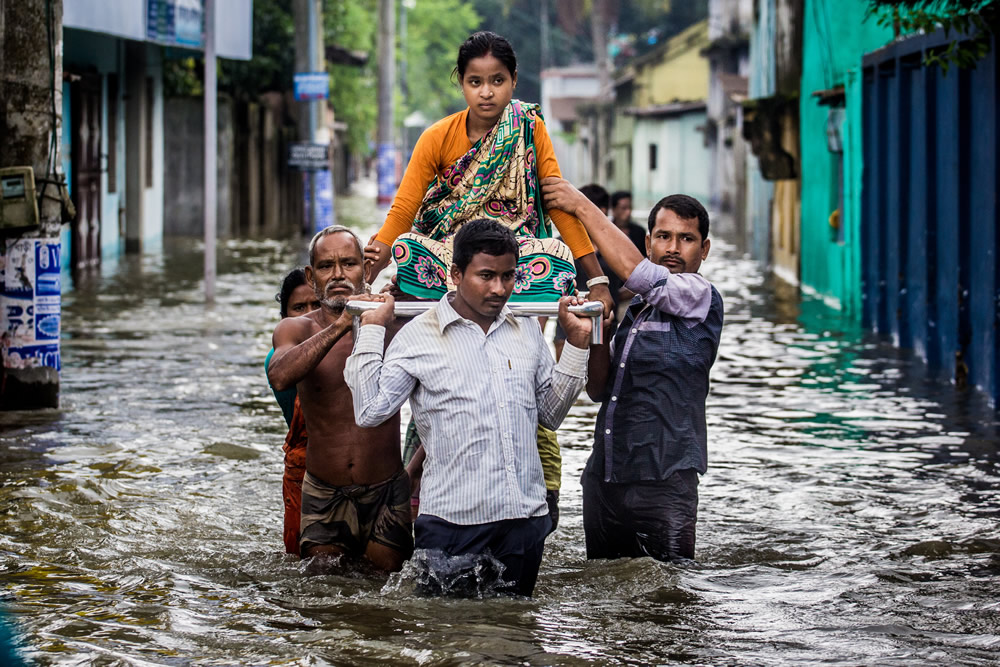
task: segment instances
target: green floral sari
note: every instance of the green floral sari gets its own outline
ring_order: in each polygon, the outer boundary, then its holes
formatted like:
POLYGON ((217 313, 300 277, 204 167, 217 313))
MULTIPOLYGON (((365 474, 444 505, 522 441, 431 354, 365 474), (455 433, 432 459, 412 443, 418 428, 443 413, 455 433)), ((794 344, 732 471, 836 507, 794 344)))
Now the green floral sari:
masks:
POLYGON ((510 301, 551 301, 573 292, 575 273, 572 255, 566 245, 552 236, 550 222, 543 212, 533 139, 535 122, 540 115, 537 105, 512 100, 495 126, 465 154, 430 184, 414 221, 413 232, 400 235, 391 248, 398 266, 397 281, 403 292, 422 298, 438 299, 455 286, 450 283, 453 238, 466 221, 481 218, 493 219, 513 230, 520 246, 514 290, 510 301))

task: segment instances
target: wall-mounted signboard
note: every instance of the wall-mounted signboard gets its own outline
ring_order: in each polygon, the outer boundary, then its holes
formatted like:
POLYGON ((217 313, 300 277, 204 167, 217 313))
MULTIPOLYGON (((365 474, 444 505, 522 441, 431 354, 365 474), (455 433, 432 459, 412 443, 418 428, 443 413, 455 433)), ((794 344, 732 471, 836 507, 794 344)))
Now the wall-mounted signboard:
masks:
POLYGON ((323 99, 327 99, 329 95, 329 75, 324 72, 308 72, 294 74, 294 99, 297 101, 305 101, 323 99))
POLYGON ((301 171, 321 171, 330 169, 329 156, 329 145, 320 143, 298 142, 289 145, 288 166, 301 171))
POLYGON ((199 49, 204 47, 203 36, 204 14, 203 0, 147 0, 147 39, 158 43, 199 49))

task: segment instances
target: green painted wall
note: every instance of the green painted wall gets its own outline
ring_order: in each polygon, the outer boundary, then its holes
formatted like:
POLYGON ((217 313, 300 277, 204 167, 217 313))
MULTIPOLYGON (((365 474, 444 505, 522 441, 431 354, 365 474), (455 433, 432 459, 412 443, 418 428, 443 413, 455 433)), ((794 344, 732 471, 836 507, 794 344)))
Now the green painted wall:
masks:
POLYGON ((800 132, 802 173, 801 196, 801 284, 806 291, 812 291, 831 305, 842 309, 848 315, 859 318, 861 301, 859 232, 862 176, 861 91, 860 68, 863 54, 883 46, 892 39, 891 29, 878 26, 873 18, 865 20, 868 0, 805 0, 803 22, 803 68, 800 103, 800 132), (846 107, 839 125, 843 155, 830 152, 827 137, 829 106, 821 106, 812 92, 831 89, 840 85, 845 85, 846 107), (842 160, 843 168, 843 207, 840 213, 840 231, 831 225, 830 217, 840 204, 838 172, 842 160))

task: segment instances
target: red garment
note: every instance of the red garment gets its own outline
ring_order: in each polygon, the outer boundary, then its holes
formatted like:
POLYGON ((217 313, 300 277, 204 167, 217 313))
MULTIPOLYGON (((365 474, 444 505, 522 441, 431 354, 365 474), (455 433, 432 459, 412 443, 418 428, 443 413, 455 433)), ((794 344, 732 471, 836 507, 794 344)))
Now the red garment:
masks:
POLYGON ((296 395, 291 423, 283 447, 285 468, 283 476, 282 493, 285 507, 283 537, 287 553, 299 555, 299 537, 302 501, 301 503, 302 482, 305 472, 306 460, 307 434, 305 418, 300 406, 299 399, 296 395))

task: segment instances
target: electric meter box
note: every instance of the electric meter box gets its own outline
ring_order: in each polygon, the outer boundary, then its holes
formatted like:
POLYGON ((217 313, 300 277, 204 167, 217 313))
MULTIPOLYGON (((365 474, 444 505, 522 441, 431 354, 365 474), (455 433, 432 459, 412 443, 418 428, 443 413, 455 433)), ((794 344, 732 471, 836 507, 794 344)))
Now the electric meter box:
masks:
POLYGON ((18 167, 0 168, 0 234, 9 231, 18 231, 39 227, 39 213, 37 203, 33 167, 18 167))

